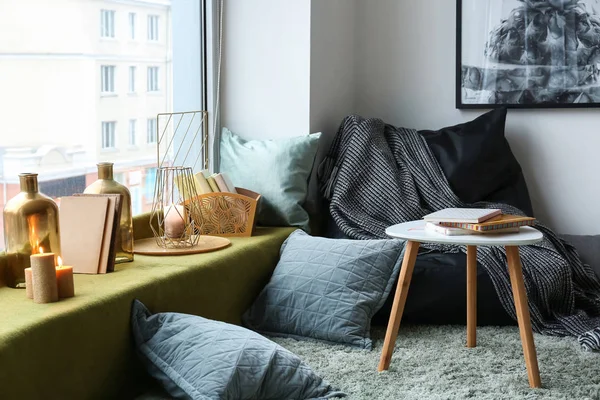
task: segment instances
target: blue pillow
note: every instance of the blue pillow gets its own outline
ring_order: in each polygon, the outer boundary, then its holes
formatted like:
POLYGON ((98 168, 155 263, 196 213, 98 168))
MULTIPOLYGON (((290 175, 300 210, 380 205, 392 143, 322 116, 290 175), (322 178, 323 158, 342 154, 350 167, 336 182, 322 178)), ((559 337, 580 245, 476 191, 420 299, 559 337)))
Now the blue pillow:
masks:
POLYGON ((210 400, 208 399, 298 399, 344 397, 344 393, 334 390, 295 355, 273 342, 245 328, 196 316, 177 313, 161 313, 152 315, 142 303, 135 300, 132 307, 132 326, 136 346, 151 375, 159 380, 169 394, 177 398, 210 400))
POLYGON ((313 165, 317 149, 320 133, 280 140, 253 140, 247 141, 223 127, 220 145, 220 171, 227 173, 235 186, 249 189, 262 195, 257 217, 257 222, 262 225, 271 226, 296 226, 308 231, 309 219, 308 214, 302 206, 306 198, 308 189, 308 181, 313 165))
POLYGON ((345 343, 367 349, 371 349, 370 328, 371 318, 384 303, 391 290, 399 270, 404 242, 399 240, 365 240, 331 239, 311 236, 297 229, 283 244, 280 253, 280 260, 269 282, 243 317, 244 324, 250 328, 269 335, 302 338, 307 337, 337 343, 345 343))

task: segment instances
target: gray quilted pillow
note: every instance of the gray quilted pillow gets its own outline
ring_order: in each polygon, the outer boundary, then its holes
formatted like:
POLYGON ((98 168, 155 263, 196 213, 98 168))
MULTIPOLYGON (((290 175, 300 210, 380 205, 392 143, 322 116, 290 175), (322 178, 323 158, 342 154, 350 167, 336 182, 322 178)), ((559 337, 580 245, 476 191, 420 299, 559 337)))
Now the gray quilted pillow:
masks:
POLYGON ((132 309, 132 328, 137 348, 152 376, 159 380, 167 392, 176 398, 201 400, 224 399, 240 400, 245 399, 303 399, 345 397, 344 393, 334 390, 295 355, 273 342, 245 328, 196 316, 176 313, 163 313, 152 315, 142 303, 135 300, 132 309))
POLYGON ((400 257, 405 242, 397 240, 364 240, 330 239, 311 236, 297 229, 283 244, 280 253, 280 260, 269 282, 243 317, 244 324, 250 328, 269 335, 303 338, 308 337, 338 343, 345 343, 367 349, 371 349, 370 328, 371 318, 384 303, 389 294, 400 267, 400 257))

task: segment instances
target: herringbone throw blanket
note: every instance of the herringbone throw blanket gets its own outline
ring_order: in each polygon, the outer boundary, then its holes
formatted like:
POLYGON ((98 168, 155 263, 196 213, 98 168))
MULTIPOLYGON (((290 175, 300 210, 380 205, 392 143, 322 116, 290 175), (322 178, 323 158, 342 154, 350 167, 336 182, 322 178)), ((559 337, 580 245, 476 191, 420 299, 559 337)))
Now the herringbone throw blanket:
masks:
MULTIPOLYGON (((503 204, 484 203, 464 204, 453 192, 438 163, 424 140, 417 131, 391 126, 378 119, 364 119, 358 116, 349 116, 344 119, 328 156, 319 167, 319 184, 324 195, 330 202, 330 212, 338 227, 349 237, 356 239, 386 238, 385 228, 398 223, 420 219, 426 214, 449 207, 500 208, 504 213, 524 215, 519 209, 503 204)), ((574 248, 560 239, 547 227, 537 223, 536 228, 544 234, 544 240, 539 244, 521 247, 520 251, 533 328, 538 333, 561 336, 576 335, 583 347, 589 350, 600 350, 600 281, 588 265, 583 264, 574 248)), ((479 247, 477 261, 487 270, 505 310, 516 319, 504 247, 479 247)), ((466 251, 466 247, 432 244, 422 244, 425 248, 447 252, 466 251)))

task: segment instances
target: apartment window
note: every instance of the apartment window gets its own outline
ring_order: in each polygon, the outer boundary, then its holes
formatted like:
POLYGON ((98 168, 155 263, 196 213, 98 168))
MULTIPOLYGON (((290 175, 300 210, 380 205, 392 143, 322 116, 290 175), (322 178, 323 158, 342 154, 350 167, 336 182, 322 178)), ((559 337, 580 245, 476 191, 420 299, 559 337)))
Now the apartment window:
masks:
POLYGON ((145 178, 144 183, 144 198, 147 203, 151 203, 153 199, 157 172, 157 168, 153 167, 147 169, 145 178))
POLYGON ((147 120, 147 143, 149 144, 153 144, 157 142, 156 121, 156 119, 152 118, 147 120))
POLYGON ((101 143, 102 149, 110 149, 115 148, 115 130, 116 122, 112 121, 110 122, 102 122, 102 134, 101 143))
POLYGON ((131 198, 132 214, 134 215, 141 214, 142 212, 142 198, 141 193, 142 195, 141 188, 138 186, 131 186, 129 187, 131 198))
MULTIPOLYGON (((99 156, 117 163, 115 178, 128 185, 135 186, 129 179, 130 171, 141 171, 139 186, 142 192, 143 212, 151 208, 144 200, 145 170, 157 166, 156 128, 151 126, 150 141, 155 143, 147 144, 147 119, 163 112, 173 112, 173 104, 184 110, 199 110, 211 107, 201 104, 206 88, 201 70, 206 61, 201 43, 217 42, 218 35, 207 35, 206 20, 213 17, 198 11, 198 1, 134 0, 77 0, 58 2, 50 1, 0 0, 0 13, 6 14, 4 4, 10 4, 10 35, 15 38, 34 38, 35 43, 25 40, 10 40, 10 48, 0 46, 0 69, 0 77, 11 77, 10 85, 1 85, 0 93, 6 101, 2 102, 2 113, 14 116, 3 121, 4 134, 0 134, 0 166, 10 164, 0 175, 0 188, 5 188, 6 196, 0 195, 0 211, 19 190, 17 171, 27 171, 40 174, 39 188, 51 184, 45 179, 58 177, 52 188, 42 191, 54 199, 83 191, 86 181, 94 180, 94 168, 87 168, 83 177, 81 165, 95 165, 99 156), (31 21, 32 3, 55 4, 55 14, 43 16, 55 32, 68 30, 70 39, 81 42, 79 47, 49 38, 48 25, 31 21), (146 92, 146 72, 148 66, 158 66, 158 82, 151 83, 159 92, 146 92), (65 115, 65 101, 46 101, 42 99, 57 99, 57 88, 64 88, 68 94, 68 116, 65 115), (39 108, 41 103, 45 111, 34 118, 25 118, 27 106, 39 108), (160 16, 152 22, 153 42, 147 39, 148 15, 160 16), (74 20, 68 11, 77 11, 77 4, 84 7, 74 20), (189 95, 189 86, 202 92, 197 96, 189 95), (173 65, 178 65, 177 74, 181 79, 173 80, 173 65), (135 135, 129 132, 131 120, 135 120, 135 135), (49 152, 46 162, 39 162, 40 155, 49 152), (55 151, 73 157, 54 157, 55 151), (130 83, 130 66, 136 66, 130 83), (176 52, 172 44, 176 39, 179 45, 176 52), (125 183, 120 176, 116 172, 125 172, 125 183), (70 184, 73 179, 78 179, 78 185, 70 184), (23 152, 24 144, 32 150, 23 152), (61 68, 47 67, 59 63, 61 68), (135 89, 135 94, 129 94, 129 88, 135 89), (84 70, 89 67, 91 75, 84 70)), ((0 229, 0 252, 5 244, 4 230, 0 229)), ((165 128, 161 120, 155 123, 161 133, 165 128)), ((166 163, 171 166, 174 153, 167 156, 166 163)), ((212 88, 212 78, 205 81, 212 88)), ((0 212, 0 228, 4 222, 0 212)))
POLYGON ((129 26, 130 39, 135 39, 136 33, 136 13, 132 13, 132 12, 128 14, 129 26))
POLYGON ((159 24, 159 16, 157 15, 149 15, 148 18, 148 40, 151 41, 158 41, 159 39, 159 30, 158 26, 159 24))
POLYGON ((134 66, 130 66, 129 69, 129 93, 134 93, 136 92, 135 83, 136 67, 134 66))
POLYGON ((101 66, 101 92, 106 93, 114 93, 114 86, 115 66, 101 66))
POLYGON ((152 67, 148 67, 147 72, 147 91, 150 92, 159 91, 158 75, 159 67, 154 66, 152 67))
POLYGON ((137 121, 134 119, 130 119, 129 122, 129 127, 128 138, 129 138, 128 142, 130 146, 135 146, 136 144, 136 127, 137 121))
POLYGON ((115 23, 114 25, 115 17, 115 10, 106 10, 102 9, 101 12, 101 37, 108 38, 115 38, 115 23))

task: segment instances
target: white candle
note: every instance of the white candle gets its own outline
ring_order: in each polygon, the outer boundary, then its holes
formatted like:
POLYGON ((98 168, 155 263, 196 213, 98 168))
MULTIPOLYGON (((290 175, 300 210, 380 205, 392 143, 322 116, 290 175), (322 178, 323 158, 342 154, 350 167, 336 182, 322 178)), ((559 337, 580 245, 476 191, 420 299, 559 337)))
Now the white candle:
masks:
POLYGON ((73 297, 74 295, 73 267, 69 266, 63 266, 61 257, 58 257, 58 264, 59 264, 56 268, 56 274, 58 293, 59 298, 64 298, 73 297))
POLYGON ((164 228, 165 236, 169 238, 183 238, 185 229, 184 208, 182 205, 169 205, 164 212, 164 228))
POLYGON ((32 272, 31 268, 27 268, 23 271, 25 272, 26 288, 26 294, 27 298, 32 299, 33 299, 33 289, 32 272))
POLYGON ((30 256, 31 263, 33 290, 33 299, 35 303, 49 303, 58 301, 58 291, 56 278, 55 261, 54 253, 45 253, 43 254, 35 254, 30 256))

